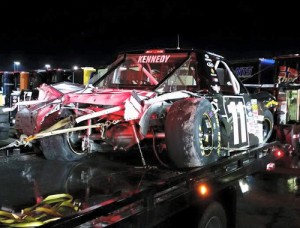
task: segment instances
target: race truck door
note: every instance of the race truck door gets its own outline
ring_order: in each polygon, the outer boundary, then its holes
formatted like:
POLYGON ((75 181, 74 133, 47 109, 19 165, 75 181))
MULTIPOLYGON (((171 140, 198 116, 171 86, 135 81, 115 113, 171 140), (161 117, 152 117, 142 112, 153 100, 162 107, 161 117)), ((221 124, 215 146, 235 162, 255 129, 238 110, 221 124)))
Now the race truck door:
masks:
MULTIPOLYGON (((222 102, 223 103, 218 106, 221 107, 222 111, 225 115, 224 117, 223 115, 222 121, 226 121, 225 124, 227 125, 226 130, 226 134, 229 148, 235 148, 240 147, 249 146, 249 141, 247 125, 247 120, 245 106, 245 100, 243 96, 223 96, 222 102)), ((221 137, 226 137, 223 135, 221 135, 221 137)))
POLYGON ((258 114, 258 107, 257 100, 252 98, 243 85, 238 81, 229 68, 218 64, 216 71, 219 79, 220 87, 220 93, 215 96, 220 115, 221 136, 222 146, 231 149, 246 147, 254 145, 258 145, 263 137, 263 133, 262 124, 259 123, 261 117, 258 114))

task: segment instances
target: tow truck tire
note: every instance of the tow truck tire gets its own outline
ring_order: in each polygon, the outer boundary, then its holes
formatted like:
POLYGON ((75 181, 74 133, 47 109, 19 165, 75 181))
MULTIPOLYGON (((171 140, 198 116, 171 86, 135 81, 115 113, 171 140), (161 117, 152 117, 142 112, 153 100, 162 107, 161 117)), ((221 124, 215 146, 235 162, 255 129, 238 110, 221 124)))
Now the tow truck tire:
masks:
POLYGON ((263 143, 265 143, 269 140, 272 135, 274 123, 274 117, 271 111, 269 110, 265 110, 264 114, 263 127, 263 143))
POLYGON ((198 224, 198 228, 226 228, 227 226, 227 219, 225 211, 223 207, 220 203, 216 202, 212 202, 204 211, 200 219, 198 224))
POLYGON ((44 155, 47 160, 73 161, 80 160, 87 156, 87 152, 81 150, 81 141, 78 136, 75 135, 79 133, 77 132, 71 132, 69 133, 61 134, 47 137, 40 139, 41 148, 44 155))
POLYGON ((186 168, 203 166, 218 160, 220 147, 220 131, 218 118, 212 107, 211 103, 205 99, 187 98, 189 99, 180 100, 174 103, 167 114, 165 125, 166 141, 169 158, 177 168, 186 168))

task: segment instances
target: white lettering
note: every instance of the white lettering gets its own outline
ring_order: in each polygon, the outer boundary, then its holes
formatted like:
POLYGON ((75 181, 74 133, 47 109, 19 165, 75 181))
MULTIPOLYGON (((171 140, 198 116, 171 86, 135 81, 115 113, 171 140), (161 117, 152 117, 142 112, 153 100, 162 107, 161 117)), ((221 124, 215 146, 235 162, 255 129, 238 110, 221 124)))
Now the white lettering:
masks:
POLYGON ((281 77, 279 75, 278 79, 278 83, 291 83, 295 82, 297 78, 293 78, 281 77))
POLYGON ((138 61, 136 62, 141 63, 164 63, 168 62, 168 61, 170 57, 170 55, 148 55, 146 56, 140 56, 138 57, 138 61))
POLYGON ((170 55, 165 55, 165 62, 168 62, 168 60, 170 57, 170 55))
POLYGON ((212 62, 211 62, 207 62, 207 66, 211 67, 212 69, 214 66, 212 62))
POLYGON ((243 103, 240 100, 237 104, 233 101, 231 101, 227 107, 228 111, 232 116, 233 123, 233 127, 234 145, 247 142, 247 138, 246 133, 247 132, 246 125, 246 121, 243 103), (239 129, 240 127, 241 131, 239 129), (241 138, 241 143, 240 141, 241 138))

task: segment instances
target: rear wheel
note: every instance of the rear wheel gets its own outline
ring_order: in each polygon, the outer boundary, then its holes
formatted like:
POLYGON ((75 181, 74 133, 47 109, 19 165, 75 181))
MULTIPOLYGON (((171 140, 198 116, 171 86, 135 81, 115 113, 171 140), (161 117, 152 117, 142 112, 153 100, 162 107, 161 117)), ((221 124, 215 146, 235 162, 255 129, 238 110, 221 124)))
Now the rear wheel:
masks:
POLYGON ((272 112, 269 110, 265 110, 264 114, 263 127, 263 143, 266 143, 270 138, 272 134, 274 122, 274 118, 272 112))
MULTIPOLYGON (((79 131, 74 131, 76 132, 70 132, 68 133, 51 136, 40 139, 41 148, 46 159, 50 160, 73 161, 79 160, 83 158, 87 155, 87 151, 86 149, 82 150, 82 140, 79 136, 79 131)), ((70 125, 65 127, 70 127, 70 125)))
POLYGON ((216 113, 213 112, 211 103, 207 100, 203 99, 186 99, 175 102, 171 107, 167 115, 165 126, 168 155, 177 168, 184 168, 202 166, 208 164, 217 160, 219 156, 220 144, 220 135, 219 122, 216 113))

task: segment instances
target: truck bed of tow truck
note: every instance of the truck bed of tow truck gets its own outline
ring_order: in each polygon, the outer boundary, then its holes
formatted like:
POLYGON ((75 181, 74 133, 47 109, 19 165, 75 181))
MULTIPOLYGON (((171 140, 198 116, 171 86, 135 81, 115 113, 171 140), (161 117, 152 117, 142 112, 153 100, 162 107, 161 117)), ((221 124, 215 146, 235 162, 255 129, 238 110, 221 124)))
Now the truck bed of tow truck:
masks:
POLYGON ((175 170, 152 168, 143 168, 131 167, 129 172, 125 170, 121 171, 115 182, 116 186, 103 186, 109 188, 120 189, 118 193, 105 198, 99 199, 77 213, 43 225, 42 227, 73 227, 83 224, 89 227, 104 227, 108 226, 117 227, 122 227, 132 225, 132 227, 152 227, 178 212, 196 203, 197 204, 204 207, 214 200, 221 201, 225 207, 229 222, 231 228, 235 226, 235 209, 237 185, 238 181, 253 173, 265 168, 268 163, 273 162, 277 159, 276 152, 279 145, 278 142, 273 142, 260 145, 260 146, 240 152, 230 157, 226 158, 207 166, 188 170, 175 170), (132 184, 135 188, 125 189, 120 183, 125 179, 132 184), (133 176, 140 176, 140 181, 133 181, 133 176), (206 191, 202 192, 203 186, 206 191))

